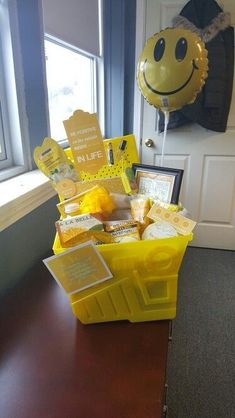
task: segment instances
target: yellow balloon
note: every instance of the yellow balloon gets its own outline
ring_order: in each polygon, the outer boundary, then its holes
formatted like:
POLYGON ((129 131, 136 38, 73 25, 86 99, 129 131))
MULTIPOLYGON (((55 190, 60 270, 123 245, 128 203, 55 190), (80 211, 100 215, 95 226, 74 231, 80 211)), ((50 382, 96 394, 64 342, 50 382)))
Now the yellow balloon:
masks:
POLYGON ((149 38, 138 60, 137 73, 137 82, 143 96, 150 104, 163 111, 173 111, 179 109, 186 104, 193 103, 197 95, 205 84, 205 80, 207 76, 208 66, 207 51, 204 44, 196 34, 188 30, 181 28, 168 28, 160 32, 149 38))

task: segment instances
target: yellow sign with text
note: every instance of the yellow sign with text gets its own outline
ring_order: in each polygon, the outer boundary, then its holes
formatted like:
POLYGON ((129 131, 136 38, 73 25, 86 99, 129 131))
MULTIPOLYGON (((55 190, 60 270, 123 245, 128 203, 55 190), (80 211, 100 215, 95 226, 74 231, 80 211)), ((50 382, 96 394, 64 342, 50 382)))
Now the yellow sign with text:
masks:
POLYGON ((69 295, 75 293, 102 282, 113 277, 105 262, 93 243, 88 241, 58 255, 53 256, 43 260, 44 263, 56 281, 64 290, 69 295))
POLYGON ((74 160, 74 163, 79 172, 82 171, 93 174, 97 173, 100 168, 107 163, 107 159, 100 129, 96 114, 91 114, 80 110, 76 110, 71 117, 63 122, 70 145, 74 160))

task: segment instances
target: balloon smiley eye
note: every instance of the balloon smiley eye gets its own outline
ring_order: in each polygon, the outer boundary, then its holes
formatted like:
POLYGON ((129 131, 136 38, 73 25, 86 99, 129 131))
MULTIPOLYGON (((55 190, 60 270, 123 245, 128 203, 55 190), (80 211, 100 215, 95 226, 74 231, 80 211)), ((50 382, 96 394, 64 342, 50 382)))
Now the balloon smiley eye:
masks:
POLYGON ((177 61, 181 61, 185 58, 187 51, 187 40, 184 38, 180 38, 177 43, 176 45, 175 52, 175 56, 177 60, 177 61))
POLYGON ((165 42, 164 38, 160 38, 157 42, 154 49, 154 58, 156 62, 160 61, 164 53, 165 49, 165 42))

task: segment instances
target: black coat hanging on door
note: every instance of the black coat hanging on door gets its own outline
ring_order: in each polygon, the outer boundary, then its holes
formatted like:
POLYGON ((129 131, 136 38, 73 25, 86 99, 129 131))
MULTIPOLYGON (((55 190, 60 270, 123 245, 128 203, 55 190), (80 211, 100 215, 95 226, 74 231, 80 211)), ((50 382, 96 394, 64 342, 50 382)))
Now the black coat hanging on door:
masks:
MULTIPOLYGON (((230 25, 230 14, 224 13, 215 0, 190 0, 182 10, 179 15, 173 19, 173 26, 178 27, 183 27, 197 33, 202 38, 205 43, 208 53, 209 68, 208 75, 205 85, 201 93, 197 97, 194 103, 186 106, 177 111, 171 112, 168 129, 175 128, 191 122, 195 122, 207 129, 219 132, 225 132, 230 108, 232 94, 234 65, 234 30, 230 25)), ((164 128, 164 117, 160 111, 160 119, 159 126, 161 132, 164 128)))

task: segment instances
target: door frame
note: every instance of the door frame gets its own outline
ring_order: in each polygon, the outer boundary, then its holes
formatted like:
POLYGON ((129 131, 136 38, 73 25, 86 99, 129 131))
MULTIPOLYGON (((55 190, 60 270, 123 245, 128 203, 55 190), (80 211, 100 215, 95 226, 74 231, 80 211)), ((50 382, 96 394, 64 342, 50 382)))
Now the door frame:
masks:
MULTIPOLYGON (((136 0, 136 31, 135 54, 135 68, 137 72, 137 65, 140 54, 142 51, 145 43, 146 29, 146 16, 147 0, 136 0)), ((136 140, 137 147, 139 151, 140 160, 141 160, 142 150, 141 151, 142 145, 143 123, 143 115, 144 99, 138 87, 137 82, 137 77, 135 77, 134 102, 134 109, 133 130, 136 140)))

